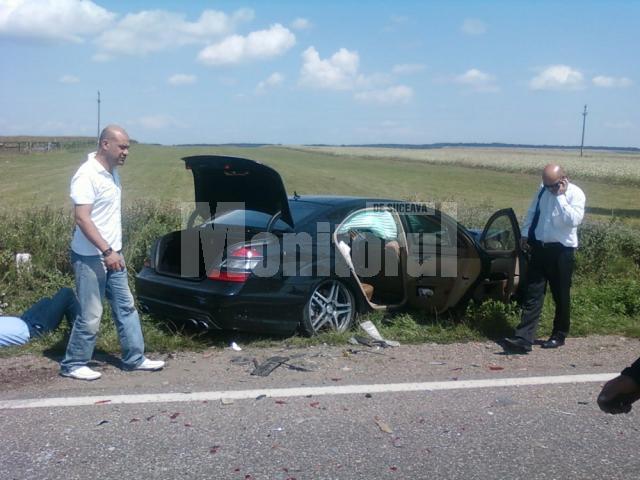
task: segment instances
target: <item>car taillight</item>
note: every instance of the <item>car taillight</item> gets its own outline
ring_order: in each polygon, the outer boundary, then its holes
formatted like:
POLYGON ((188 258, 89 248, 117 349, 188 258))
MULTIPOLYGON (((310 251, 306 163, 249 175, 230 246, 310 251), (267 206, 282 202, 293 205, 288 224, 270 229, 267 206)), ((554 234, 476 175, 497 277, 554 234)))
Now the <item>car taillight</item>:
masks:
POLYGON ((212 280, 235 282, 245 282, 249 277, 253 269, 262 262, 263 257, 260 251, 255 248, 244 245, 236 248, 232 250, 225 260, 221 262, 220 266, 209 271, 207 277, 212 280))

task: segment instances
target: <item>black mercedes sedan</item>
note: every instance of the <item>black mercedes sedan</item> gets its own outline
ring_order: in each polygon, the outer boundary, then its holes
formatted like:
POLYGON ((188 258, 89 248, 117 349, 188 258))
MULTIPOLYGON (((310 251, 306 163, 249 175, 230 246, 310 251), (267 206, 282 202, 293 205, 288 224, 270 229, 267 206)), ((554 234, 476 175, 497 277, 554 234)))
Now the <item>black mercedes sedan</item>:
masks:
POLYGON ((481 232, 469 230, 433 205, 399 200, 337 196, 287 196, 281 177, 274 169, 253 160, 222 156, 194 156, 183 158, 186 168, 194 174, 195 207, 185 229, 164 235, 156 241, 143 268, 136 277, 136 292, 142 310, 175 322, 182 322, 202 328, 290 334, 298 330, 309 335, 328 329, 343 331, 351 327, 358 313, 408 307, 439 313, 472 299, 479 300, 490 298, 509 301, 517 290, 521 272, 526 266, 519 244, 520 230, 514 213, 510 208, 496 212, 481 232))

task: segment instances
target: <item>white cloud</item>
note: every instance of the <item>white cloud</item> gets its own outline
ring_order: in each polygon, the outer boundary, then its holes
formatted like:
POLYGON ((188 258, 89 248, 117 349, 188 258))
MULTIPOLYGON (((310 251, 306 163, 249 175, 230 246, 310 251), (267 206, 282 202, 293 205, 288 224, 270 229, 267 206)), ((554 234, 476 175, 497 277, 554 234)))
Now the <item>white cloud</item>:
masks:
POLYGON ((463 21, 461 28, 462 32, 468 35, 480 35, 484 34, 488 30, 486 25, 482 20, 472 18, 468 18, 463 21))
POLYGON ((362 90, 367 90, 378 89, 382 87, 387 86, 393 83, 393 78, 390 74, 380 73, 373 73, 375 74, 368 75, 358 74, 355 80, 354 88, 362 90))
POLYGON ((283 75, 277 72, 272 74, 265 80, 259 82, 256 88, 256 93, 260 94, 265 92, 269 88, 273 88, 279 86, 283 83, 284 79, 283 75))
POLYGON ((356 83, 359 64, 359 56, 357 52, 342 48, 327 59, 321 59, 316 49, 312 46, 303 52, 303 64, 301 70, 300 83, 304 85, 319 88, 339 90, 345 90, 352 89, 356 83))
POLYGON ((595 86, 607 88, 620 88, 629 87, 633 84, 632 80, 626 77, 620 77, 618 78, 606 76, 597 76, 592 79, 592 82, 595 86))
POLYGON ((382 31, 389 32, 393 32, 397 30, 409 22, 409 17, 405 15, 399 15, 395 14, 390 16, 389 20, 389 24, 384 27, 382 31))
POLYGON ((197 77, 195 75, 183 74, 175 74, 170 76, 167 81, 170 85, 175 86, 180 86, 193 84, 197 81, 197 77))
POLYGON ((373 103, 382 105, 405 104, 409 102, 413 97, 413 91, 410 87, 403 85, 399 85, 395 86, 392 86, 385 89, 359 92, 354 95, 354 98, 359 101, 365 103, 373 103))
POLYGON ((184 127, 184 125, 176 120, 170 116, 165 114, 157 114, 155 115, 150 115, 144 116, 130 122, 131 124, 140 126, 144 128, 154 130, 158 130, 170 127, 184 127))
POLYGON ((198 60, 204 64, 214 66, 234 64, 250 60, 261 60, 281 55, 295 45, 295 36, 291 31, 279 24, 275 24, 267 30, 255 31, 246 36, 234 35, 228 37, 218 43, 208 46, 198 53, 198 60))
MULTIPOLYGON (((349 90, 354 91, 354 99, 364 103, 370 103, 387 105, 403 103, 407 103, 413 96, 413 90, 409 87, 402 85, 391 85, 393 76, 383 73, 377 73, 370 75, 359 74, 359 54, 355 51, 351 51, 345 48, 341 48, 330 57, 322 59, 316 49, 312 46, 302 53, 303 62, 300 73, 299 83, 304 86, 321 89, 334 90, 349 90)), ((413 70, 413 67, 405 70, 413 70)))
POLYGON ((198 19, 192 22, 186 20, 184 14, 160 10, 143 11, 126 15, 115 27, 104 32, 97 38, 96 42, 103 56, 111 56, 120 54, 129 55, 143 55, 192 44, 206 44, 218 38, 231 33, 239 23, 250 21, 253 17, 253 10, 241 9, 230 15, 223 12, 208 10, 203 11, 198 19))
POLYGON ((413 64, 399 64, 394 66, 392 70, 393 73, 399 75, 409 75, 423 71, 426 69, 426 65, 415 63, 413 64))
POLYGON ((7 37, 32 39, 48 41, 82 42, 85 36, 91 35, 102 31, 110 26, 116 15, 88 0, 2 0, 0 4, 0 36, 7 37))
POLYGON ((69 74, 61 76, 58 80, 59 82, 65 84, 72 84, 79 83, 80 79, 77 77, 73 75, 67 75, 69 74))
POLYGON ((474 68, 469 70, 463 74, 457 76, 453 78, 454 83, 468 87, 476 91, 483 92, 494 92, 499 90, 499 88, 495 83, 495 77, 491 75, 474 68))
POLYGON ((103 52, 99 52, 92 55, 91 60, 98 63, 102 63, 107 62, 113 59, 113 55, 107 54, 103 52))
POLYGON ((634 127, 633 123, 629 121, 611 122, 604 122, 604 126, 608 128, 615 129, 630 129, 634 127))
POLYGON ((530 81, 530 88, 534 90, 574 90, 583 88, 583 75, 580 71, 576 70, 569 66, 565 65, 551 65, 542 70, 539 74, 530 81))
POLYGON ((311 28, 312 24, 311 23, 308 19, 304 18, 296 18, 296 19, 292 21, 290 25, 292 29, 297 30, 305 30, 311 28))

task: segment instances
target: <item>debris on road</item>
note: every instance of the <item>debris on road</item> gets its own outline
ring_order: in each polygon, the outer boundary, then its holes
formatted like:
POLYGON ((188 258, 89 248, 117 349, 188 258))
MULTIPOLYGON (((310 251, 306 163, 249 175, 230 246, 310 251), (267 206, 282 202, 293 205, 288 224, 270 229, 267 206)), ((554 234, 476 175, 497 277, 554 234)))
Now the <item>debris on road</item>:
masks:
POLYGON ((234 404, 234 400, 232 399, 226 398, 222 398, 221 400, 221 404, 225 406, 234 404))
POLYGON ((254 358, 245 356, 235 356, 229 361, 232 363, 237 365, 242 366, 248 365, 254 363, 254 358))
POLYGON ((351 354, 366 353, 378 355, 386 355, 384 354, 386 353, 367 350, 353 349, 352 350, 351 348, 344 351, 343 352, 343 356, 347 357, 351 354))
POLYGON ((393 431, 389 425, 378 417, 374 417, 374 421, 381 431, 391 434, 393 431))
POLYGON ((374 346, 373 342, 369 339, 365 337, 357 335, 354 335, 349 339, 349 343, 353 345, 362 345, 372 347, 374 346))
POLYGON ((231 342, 230 347, 232 350, 237 351, 242 351, 242 348, 234 341, 235 342, 231 342))
POLYGON ((370 321, 366 321, 361 323, 360 322, 360 327, 372 338, 383 346, 396 347, 400 346, 400 343, 396 341, 384 339, 379 332, 375 325, 370 321))
POLYGON ((269 358, 262 363, 257 366, 251 373, 251 375, 263 376, 266 377, 277 368, 285 363, 289 360, 289 357, 274 356, 269 358))

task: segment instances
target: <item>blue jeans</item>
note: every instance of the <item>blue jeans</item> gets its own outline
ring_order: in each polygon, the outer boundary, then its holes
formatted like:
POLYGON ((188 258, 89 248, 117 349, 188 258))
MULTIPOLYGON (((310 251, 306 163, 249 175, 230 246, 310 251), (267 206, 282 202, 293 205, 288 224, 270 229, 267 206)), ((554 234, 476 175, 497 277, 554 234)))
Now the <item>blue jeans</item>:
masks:
POLYGON ((78 303, 74 292, 69 288, 62 288, 51 298, 43 298, 26 311, 21 316, 22 320, 28 325, 31 337, 36 338, 57 328, 65 315, 68 321, 72 326, 75 322, 80 312, 78 303))
POLYGON ((125 369, 132 369, 140 365, 144 360, 144 342, 138 313, 135 307, 134 300, 129 288, 127 270, 117 271, 107 270, 100 256, 84 256, 71 252, 71 258, 75 275, 77 297, 81 308, 81 314, 73 326, 65 356, 61 364, 61 372, 67 373, 86 365, 92 359, 103 310, 103 301, 106 296, 111 306, 112 314, 116 326, 122 352, 122 361, 125 369))

